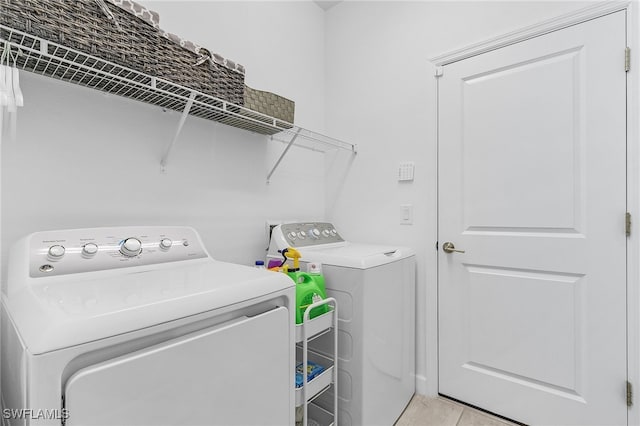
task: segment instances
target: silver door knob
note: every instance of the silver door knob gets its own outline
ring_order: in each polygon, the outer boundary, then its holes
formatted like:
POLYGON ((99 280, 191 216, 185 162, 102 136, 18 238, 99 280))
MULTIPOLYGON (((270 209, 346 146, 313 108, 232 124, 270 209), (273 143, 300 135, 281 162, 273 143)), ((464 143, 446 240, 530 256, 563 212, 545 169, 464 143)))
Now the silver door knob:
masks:
POLYGON ((446 253, 451 253, 455 252, 460 253, 465 253, 465 251, 456 249, 455 248, 454 244, 451 242, 445 242, 442 247, 443 251, 446 253))

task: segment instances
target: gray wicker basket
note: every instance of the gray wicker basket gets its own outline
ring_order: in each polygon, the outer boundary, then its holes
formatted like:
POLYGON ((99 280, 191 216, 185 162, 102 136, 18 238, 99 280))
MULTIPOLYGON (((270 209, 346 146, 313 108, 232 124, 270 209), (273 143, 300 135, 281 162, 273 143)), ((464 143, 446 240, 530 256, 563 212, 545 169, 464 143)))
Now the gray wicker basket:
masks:
POLYGON ((236 104, 244 105, 244 75, 209 61, 196 66, 199 59, 198 55, 165 38, 159 30, 136 16, 112 4, 107 5, 117 24, 106 16, 105 12, 96 0, 0 0, 0 24, 10 27, 132 69, 168 80, 236 104))
POLYGON ((186 49, 177 43, 160 35, 156 48, 160 60, 155 67, 154 75, 184 86, 195 89, 201 92, 224 100, 240 106, 244 106, 244 74, 230 69, 223 65, 217 64, 212 60, 208 60, 203 63, 196 65, 203 58, 197 54, 186 49))
POLYGON ((294 123, 295 102, 283 97, 270 92, 258 90, 252 88, 245 85, 244 88, 244 106, 254 111, 260 112, 288 123, 294 123))
POLYGON ((151 48, 158 38, 158 30, 127 12, 115 6, 109 8, 119 26, 109 19, 96 1, 92 0, 0 0, 0 22, 4 25, 103 59, 146 73, 153 73, 158 62, 155 49, 151 48))

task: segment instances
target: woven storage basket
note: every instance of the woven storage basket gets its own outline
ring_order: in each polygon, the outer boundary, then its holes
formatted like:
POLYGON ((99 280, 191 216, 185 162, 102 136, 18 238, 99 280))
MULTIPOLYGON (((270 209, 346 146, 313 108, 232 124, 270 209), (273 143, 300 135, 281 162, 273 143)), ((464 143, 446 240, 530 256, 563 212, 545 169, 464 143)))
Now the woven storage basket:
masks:
POLYGON ((201 57, 163 36, 161 31, 130 13, 111 3, 105 3, 119 25, 110 20, 96 0, 0 0, 0 24, 4 25, 129 68, 167 80, 224 100, 240 105, 244 105, 244 75, 209 61, 196 66, 201 57))
POLYGON ((109 10, 113 15, 119 26, 109 19, 95 0, 0 0, 0 23, 4 25, 65 46, 144 73, 153 73, 157 65, 157 54, 154 47, 159 37, 159 33, 157 29, 131 14, 112 4, 108 4, 109 10))
POLYGON ((283 97, 270 92, 257 90, 244 85, 244 106, 254 111, 260 112, 288 123, 293 123, 294 121, 295 102, 283 97))
POLYGON ((202 60, 202 56, 184 48, 179 44, 167 38, 161 36, 157 43, 156 50, 159 59, 155 72, 156 76, 199 91, 224 100, 240 106, 244 106, 244 74, 230 69, 223 65, 217 64, 212 59, 198 65, 195 65, 202 60))

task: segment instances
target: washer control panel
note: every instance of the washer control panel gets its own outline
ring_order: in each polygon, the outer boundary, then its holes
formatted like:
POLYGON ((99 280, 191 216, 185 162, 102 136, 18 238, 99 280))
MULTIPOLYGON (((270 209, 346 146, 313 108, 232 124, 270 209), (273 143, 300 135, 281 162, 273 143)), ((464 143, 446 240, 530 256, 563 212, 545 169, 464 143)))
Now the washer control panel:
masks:
POLYGON ((34 278, 83 272, 97 271, 194 259, 209 257, 202 244, 199 236, 195 230, 189 227, 124 227, 79 229, 33 233, 27 240, 29 255, 29 275, 34 278))
POLYGON ((344 241, 331 223, 319 222, 312 222, 310 223, 299 223, 285 224, 281 225, 281 231, 288 244, 292 247, 303 247, 324 244, 342 242, 344 241))

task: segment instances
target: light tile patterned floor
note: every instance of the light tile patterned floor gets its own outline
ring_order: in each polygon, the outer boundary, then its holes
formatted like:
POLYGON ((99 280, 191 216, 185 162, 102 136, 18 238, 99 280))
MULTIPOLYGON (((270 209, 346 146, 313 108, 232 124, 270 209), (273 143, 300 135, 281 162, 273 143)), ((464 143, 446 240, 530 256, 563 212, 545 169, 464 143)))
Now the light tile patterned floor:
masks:
POLYGON ((515 424, 505 420, 441 397, 427 397, 419 395, 415 395, 401 416, 395 424, 395 426, 518 426, 515 424))

